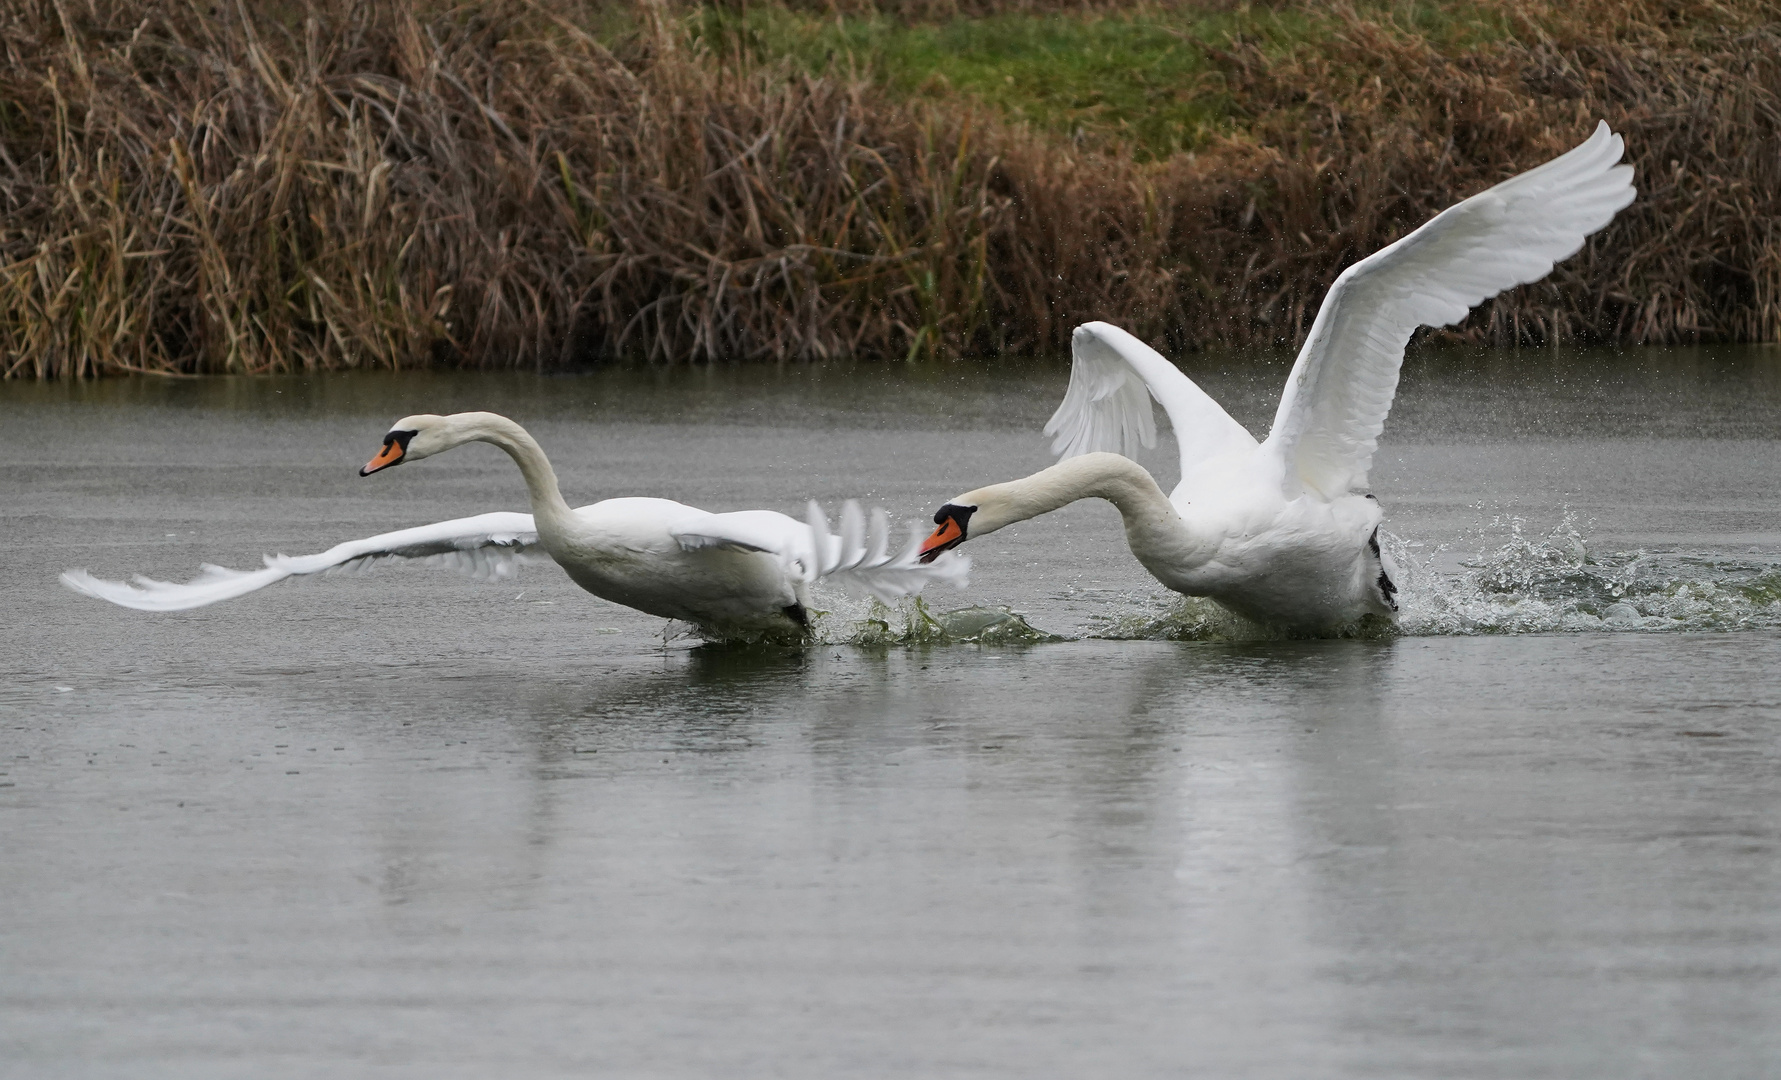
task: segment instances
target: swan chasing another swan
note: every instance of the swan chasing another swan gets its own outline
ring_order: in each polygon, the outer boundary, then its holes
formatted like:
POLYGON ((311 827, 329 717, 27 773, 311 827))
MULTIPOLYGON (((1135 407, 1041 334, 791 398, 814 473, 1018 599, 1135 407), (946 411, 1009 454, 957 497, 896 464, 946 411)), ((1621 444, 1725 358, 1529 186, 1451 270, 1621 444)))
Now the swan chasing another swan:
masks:
POLYGON ((930 565, 917 559, 917 543, 893 555, 886 515, 876 510, 869 525, 855 502, 844 505, 839 536, 831 534, 820 508, 812 501, 807 522, 765 509, 716 514, 661 498, 615 498, 572 510, 561 495, 555 474, 538 443, 516 422, 492 412, 414 416, 399 420, 385 437, 380 451, 360 472, 364 476, 476 441, 494 444, 514 459, 527 483, 533 514, 489 513, 346 542, 320 554, 301 557, 267 556, 264 570, 246 572, 205 565, 199 578, 182 586, 138 577, 136 586, 96 579, 83 570, 67 571, 60 580, 77 591, 127 607, 153 611, 184 610, 239 596, 283 579, 379 558, 435 558, 487 577, 506 577, 540 547, 587 592, 650 614, 690 623, 715 636, 802 635, 808 629, 809 586, 819 578, 857 586, 885 601, 917 593, 934 580, 964 585, 969 563, 960 559, 930 565))
POLYGON ((1373 496, 1359 494, 1395 393, 1405 346, 1417 326, 1457 324, 1470 308, 1513 286, 1538 281, 1634 199, 1631 165, 1620 165, 1624 143, 1603 121, 1583 145, 1445 210, 1411 234, 1344 270, 1328 292, 1289 376, 1270 434, 1260 443, 1169 361, 1124 330, 1099 322, 1082 325, 1073 334, 1073 368, 1065 399, 1045 427, 1061 462, 1029 477, 964 493, 941 507, 921 557, 931 559, 967 540, 1093 496, 1119 508, 1133 555, 1163 584, 1180 593, 1209 598, 1248 618, 1301 631, 1325 631, 1397 610, 1393 568, 1377 542, 1382 513, 1373 496), (1180 446, 1181 481, 1167 498, 1151 475, 1126 455, 1156 442, 1150 396, 1163 405, 1180 446))

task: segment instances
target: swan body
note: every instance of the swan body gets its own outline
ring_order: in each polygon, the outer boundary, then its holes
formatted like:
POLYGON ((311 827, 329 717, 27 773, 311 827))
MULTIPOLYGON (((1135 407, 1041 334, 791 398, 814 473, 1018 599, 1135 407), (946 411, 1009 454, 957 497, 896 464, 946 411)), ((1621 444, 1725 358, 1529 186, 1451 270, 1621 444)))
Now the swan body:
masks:
POLYGON ((805 522, 765 509, 716 514, 662 498, 616 498, 577 508, 568 507, 544 451, 520 425, 495 413, 474 412, 447 416, 415 415, 396 422, 362 476, 475 441, 496 444, 513 458, 526 482, 534 513, 489 513, 347 542, 310 557, 267 556, 264 570, 244 572, 206 565, 197 579, 182 586, 138 577, 135 585, 98 580, 83 570, 68 570, 60 579, 72 589, 128 607, 154 611, 184 610, 239 596, 285 579, 387 558, 416 558, 446 563, 485 578, 508 578, 522 563, 548 556, 587 592, 644 612, 693 624, 717 636, 802 634, 808 626, 809 586, 821 578, 858 586, 884 600, 918 593, 933 580, 964 584, 968 562, 918 563, 915 543, 900 553, 891 552, 887 517, 876 510, 869 523, 855 502, 844 505, 839 536, 831 533, 821 509, 812 501, 805 522))
POLYGON ((1417 326, 1457 324, 1473 307, 1509 288, 1541 279, 1634 198, 1631 166, 1621 165, 1623 141, 1602 122, 1587 141, 1563 155, 1450 207, 1410 234, 1344 270, 1330 289, 1293 366, 1269 434, 1259 442, 1173 364, 1132 335, 1108 323, 1090 322, 1074 331, 1072 375, 1063 402, 1044 428, 1062 461, 1027 478, 965 492, 940 508, 922 557, 934 557, 971 538, 1085 498, 1104 498, 1120 509, 1133 555, 1162 583, 1177 592, 1210 598, 1248 618, 1297 630, 1324 631, 1397 610, 1394 569, 1376 541, 1383 511, 1365 489, 1374 451, 1395 393, 1405 347, 1417 326), (1125 455, 1156 443, 1151 398, 1163 406, 1180 445, 1181 481, 1166 497, 1149 473, 1125 455))

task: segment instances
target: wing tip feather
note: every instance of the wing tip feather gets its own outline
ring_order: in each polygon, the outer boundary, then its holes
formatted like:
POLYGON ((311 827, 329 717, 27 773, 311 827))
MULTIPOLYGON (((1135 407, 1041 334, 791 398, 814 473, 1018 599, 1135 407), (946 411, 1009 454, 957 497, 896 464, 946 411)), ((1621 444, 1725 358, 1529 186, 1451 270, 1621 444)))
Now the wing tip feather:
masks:
POLYGON ((1464 319, 1471 308, 1511 288, 1547 277, 1557 263, 1573 256, 1637 196, 1634 165, 1623 162, 1626 141, 1601 118, 1587 139, 1552 159, 1448 208, 1402 239, 1343 270, 1330 288, 1288 383, 1268 443, 1290 458, 1285 476, 1334 495, 1365 479, 1395 388, 1404 345, 1417 325, 1450 325, 1464 319), (1384 274, 1406 253, 1417 250, 1417 238, 1479 229, 1509 246, 1495 257, 1467 263, 1444 281, 1393 290, 1390 276, 1380 276, 1388 292, 1356 292, 1378 287, 1363 280, 1384 274), (1345 331, 1326 326, 1326 317, 1353 297, 1370 306, 1357 330, 1378 362, 1377 387, 1336 387, 1334 402, 1320 406, 1320 380, 1301 398, 1306 371, 1345 331), (1357 436, 1333 441, 1308 436, 1315 425, 1353 426, 1362 398, 1378 416, 1357 436), (1380 341, 1380 329, 1389 329, 1390 342, 1380 341), (1310 463, 1305 459, 1327 455, 1329 460, 1310 463), (1392 309, 1401 302, 1410 306, 1399 313, 1392 309))

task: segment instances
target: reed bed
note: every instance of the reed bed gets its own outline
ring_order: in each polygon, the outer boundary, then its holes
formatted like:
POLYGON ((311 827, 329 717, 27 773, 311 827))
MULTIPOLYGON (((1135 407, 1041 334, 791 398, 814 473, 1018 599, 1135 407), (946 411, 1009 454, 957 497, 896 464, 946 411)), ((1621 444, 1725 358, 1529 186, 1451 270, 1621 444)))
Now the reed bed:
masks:
POLYGON ((1321 38, 1287 50, 1237 38, 1212 49, 1215 92, 1230 100, 1231 125, 1192 153, 1145 161, 1128 146, 1010 124, 968 101, 899 101, 846 59, 815 71, 696 35, 692 15, 649 0, 625 9, 531 0, 458 7, 322 0, 276 8, 230 0, 206 9, 170 0, 9 0, 0 11, 0 368, 10 378, 456 366, 548 368, 632 355, 667 361, 949 357, 1063 349, 1076 322, 1104 317, 1176 348, 1298 340, 1335 272, 1452 202, 1578 142, 1600 116, 1627 134, 1642 199, 1549 280, 1503 297, 1467 321, 1461 335, 1487 342, 1781 340, 1781 13, 1774 5, 1585 0, 1562 9, 1520 0, 1490 6, 1508 33, 1455 54, 1398 25, 1390 8, 1338 10, 1321 38))

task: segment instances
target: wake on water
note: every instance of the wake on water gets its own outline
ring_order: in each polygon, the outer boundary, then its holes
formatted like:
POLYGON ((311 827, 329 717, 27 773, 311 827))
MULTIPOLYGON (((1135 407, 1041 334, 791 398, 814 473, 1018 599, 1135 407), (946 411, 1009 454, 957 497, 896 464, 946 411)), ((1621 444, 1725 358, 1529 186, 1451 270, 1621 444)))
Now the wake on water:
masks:
MULTIPOLYGON (((1569 512, 1544 532, 1517 515, 1490 517, 1464 545, 1430 547, 1380 531, 1381 545, 1398 569, 1400 611, 1396 620, 1370 619, 1327 636, 1370 638, 1578 632, 1716 632, 1781 629, 1781 556, 1594 550, 1577 515, 1569 512)), ((963 644, 1016 645, 1068 640, 1077 635, 1050 632, 1009 607, 977 605, 942 611, 918 598, 890 606, 831 593, 818 598, 831 610, 816 613, 813 638, 785 640, 781 644, 884 646, 963 644)), ((1208 601, 1158 590, 1115 598, 1080 629, 1078 636, 1113 640, 1259 641, 1298 636, 1245 620, 1208 601)), ((664 639, 710 640, 696 628, 671 622, 664 639)))
POLYGON ((1643 551, 1593 552, 1576 515, 1569 512, 1545 533, 1531 532, 1525 519, 1509 516, 1492 519, 1480 532, 1480 553, 1462 564, 1459 574, 1438 574, 1416 557, 1420 552, 1394 537, 1392 553, 1409 572, 1398 632, 1412 636, 1466 634, 1608 631, 1727 631, 1781 628, 1781 568, 1773 558, 1643 551))
MULTIPOLYGON (((1400 610, 1397 622, 1368 619, 1333 636, 1370 638, 1571 632, 1661 632, 1781 629, 1781 565, 1773 558, 1638 551, 1594 552, 1577 517, 1568 511, 1556 525, 1542 533, 1515 515, 1494 518, 1479 528, 1476 553, 1454 561, 1449 545, 1433 549, 1381 532, 1380 541, 1399 568, 1400 610)), ((871 645, 968 643, 1023 644, 1067 639, 1038 628, 1010 608, 974 607, 936 613, 918 599, 890 609, 878 604, 862 617, 838 611, 818 623, 818 636, 824 643, 871 645)), ((1278 639, 1291 635, 1247 621, 1204 599, 1161 593, 1129 597, 1092 619, 1085 637, 1124 640, 1238 641, 1278 639)))

